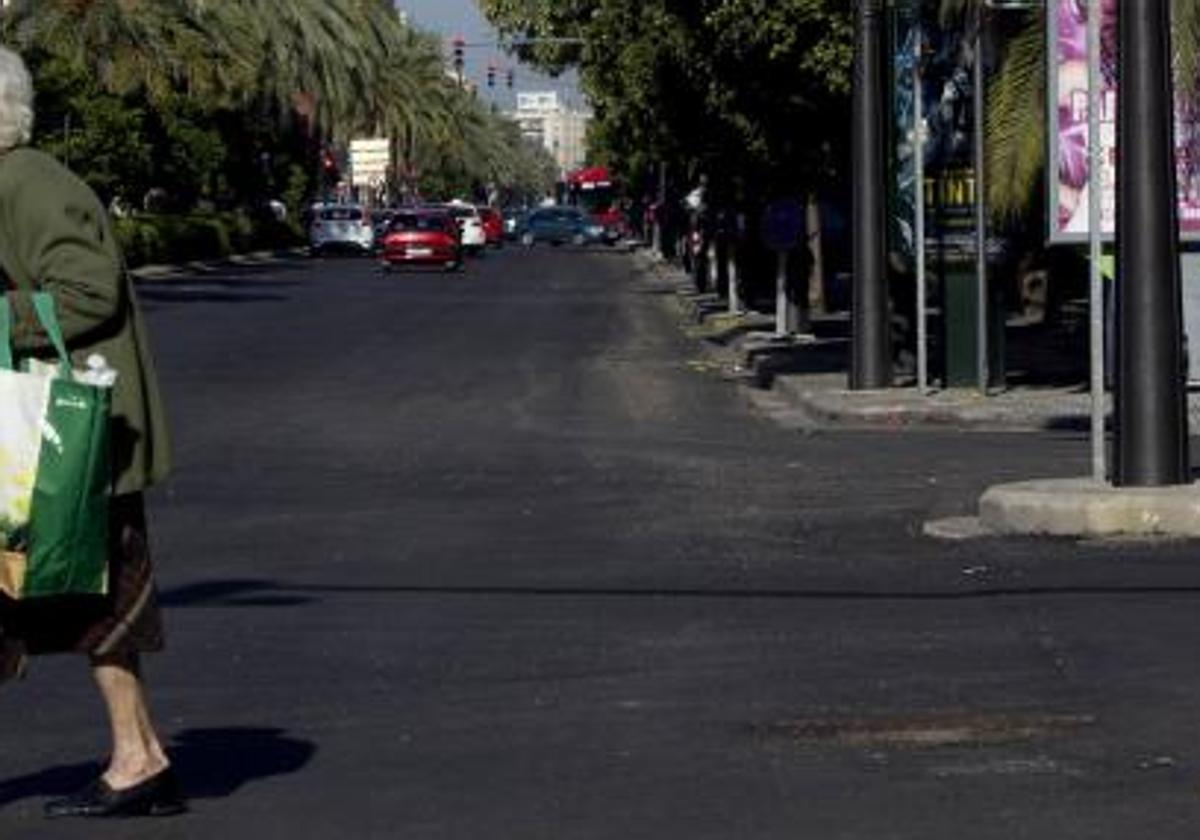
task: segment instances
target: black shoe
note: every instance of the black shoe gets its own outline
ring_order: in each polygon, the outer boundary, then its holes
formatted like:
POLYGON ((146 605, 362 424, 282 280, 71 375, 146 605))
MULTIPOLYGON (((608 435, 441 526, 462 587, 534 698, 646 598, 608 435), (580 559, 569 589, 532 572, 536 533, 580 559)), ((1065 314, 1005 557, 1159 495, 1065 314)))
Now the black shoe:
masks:
POLYGON ((84 788, 69 796, 48 802, 43 809, 46 818, 75 817, 103 817, 170 816, 185 812, 187 807, 179 789, 178 782, 170 767, 129 788, 114 790, 100 777, 84 788))

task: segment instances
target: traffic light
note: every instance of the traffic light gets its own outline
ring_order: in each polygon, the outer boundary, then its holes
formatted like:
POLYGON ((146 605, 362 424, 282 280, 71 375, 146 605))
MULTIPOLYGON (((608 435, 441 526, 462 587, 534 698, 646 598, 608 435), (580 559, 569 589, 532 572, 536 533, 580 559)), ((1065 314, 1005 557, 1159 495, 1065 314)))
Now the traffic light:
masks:
POLYGON ((511 68, 507 70, 506 77, 507 86, 509 90, 513 89, 515 85, 515 71, 511 68))
POLYGON ((487 86, 490 88, 495 88, 497 68, 493 65, 489 65, 487 69, 487 86))
POLYGON ((324 148, 321 152, 320 157, 320 168, 321 178, 325 189, 330 189, 341 180, 341 176, 337 160, 332 150, 328 148, 324 148))
POLYGON ((455 71, 461 79, 463 74, 465 63, 464 57, 465 43, 461 37, 456 37, 453 42, 453 59, 455 71))

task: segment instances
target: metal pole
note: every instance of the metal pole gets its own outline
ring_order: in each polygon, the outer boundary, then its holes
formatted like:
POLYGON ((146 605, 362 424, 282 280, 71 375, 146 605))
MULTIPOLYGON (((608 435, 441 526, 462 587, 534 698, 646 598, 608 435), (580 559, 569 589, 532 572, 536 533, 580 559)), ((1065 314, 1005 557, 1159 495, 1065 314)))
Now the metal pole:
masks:
POLYGON ((925 211, 925 124, 923 98, 923 78, 922 71, 923 31, 919 17, 915 26, 913 82, 914 96, 914 134, 913 138, 915 203, 914 244, 916 275, 917 361, 917 387, 922 392, 927 392, 929 383, 928 366, 927 284, 925 211))
POLYGON ((787 293, 787 282, 788 254, 786 250, 779 250, 777 254, 776 299, 776 336, 785 336, 789 334, 789 303, 787 293))
POLYGON ((657 211, 655 215, 656 233, 656 248, 660 256, 664 258, 667 256, 667 240, 668 230, 666 223, 668 216, 667 198, 668 176, 668 164, 664 161, 660 163, 659 174, 657 211))
POLYGON ((1102 248, 1102 142, 1100 133, 1102 101, 1101 78, 1101 0, 1089 0, 1088 12, 1089 170, 1090 325, 1091 417, 1092 469, 1093 479, 1099 484, 1106 480, 1104 385, 1104 294, 1101 270, 1102 248))
POLYGON ((977 286, 977 387, 983 393, 987 392, 989 381, 988 348, 988 288, 985 150, 985 119, 983 32, 986 13, 982 4, 977 7, 973 70, 974 100, 973 104, 975 175, 977 286))
POLYGON ((716 233, 711 235, 706 251, 706 270, 709 288, 715 293, 719 293, 719 279, 718 250, 716 242, 716 233))
POLYGON ((882 0, 857 0, 852 144, 854 212, 853 278, 854 282, 852 359, 850 387, 856 390, 891 387, 892 382, 891 357, 891 335, 886 270, 886 170, 884 145, 883 16, 882 0))
POLYGON ((1170 0, 1119 0, 1118 204, 1117 213, 1118 268, 1116 418, 1114 483, 1120 486, 1164 486, 1188 483, 1187 430, 1174 138, 1170 0))
POLYGON ((737 244, 731 241, 727 248, 726 260, 727 264, 728 292, 728 310, 730 315, 739 315, 741 310, 738 287, 737 244))

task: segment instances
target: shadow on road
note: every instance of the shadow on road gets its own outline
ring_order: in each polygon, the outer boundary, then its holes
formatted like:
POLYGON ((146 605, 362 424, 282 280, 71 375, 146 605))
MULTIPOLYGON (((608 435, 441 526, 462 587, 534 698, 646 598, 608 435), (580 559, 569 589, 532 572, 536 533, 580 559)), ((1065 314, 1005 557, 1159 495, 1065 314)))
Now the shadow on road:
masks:
POLYGON ((139 290, 138 296, 140 300, 146 303, 249 303, 278 302, 289 300, 287 296, 278 294, 255 293, 190 289, 170 289, 162 287, 154 289, 144 288, 139 290))
MULTIPOLYGON (((285 730, 274 728, 235 728, 189 729, 177 735, 167 749, 187 796, 193 799, 225 798, 245 785, 260 779, 297 772, 307 764, 316 752, 314 743, 287 736, 285 730)), ((102 771, 102 766, 94 761, 69 765, 63 765, 12 779, 0 780, 0 808, 27 798, 49 798, 66 795, 84 786, 102 771)))
POLYGON ((309 763, 316 751, 314 743, 288 736, 285 730, 274 728, 213 728, 187 730, 177 735, 168 751, 189 797, 198 799, 221 798, 229 796, 246 784, 265 778, 295 773, 309 763))
POLYGON ((224 606, 263 607, 283 607, 304 605, 314 600, 311 596, 302 595, 280 594, 292 589, 269 581, 249 580, 229 580, 225 581, 207 581, 170 589, 160 594, 159 600, 164 606, 179 607, 218 604, 224 606))
POLYGON ((303 584, 291 585, 259 580, 232 580, 193 585, 165 592, 159 599, 164 604, 177 607, 200 606, 293 606, 315 601, 319 595, 393 595, 469 597, 587 598, 641 598, 665 600, 734 600, 936 602, 1017 598, 1174 595, 1200 596, 1200 585, 1077 585, 1036 587, 972 586, 968 584, 940 589, 851 589, 725 588, 585 587, 522 585, 317 585, 303 584), (295 593, 284 595, 263 595, 268 592, 295 593))

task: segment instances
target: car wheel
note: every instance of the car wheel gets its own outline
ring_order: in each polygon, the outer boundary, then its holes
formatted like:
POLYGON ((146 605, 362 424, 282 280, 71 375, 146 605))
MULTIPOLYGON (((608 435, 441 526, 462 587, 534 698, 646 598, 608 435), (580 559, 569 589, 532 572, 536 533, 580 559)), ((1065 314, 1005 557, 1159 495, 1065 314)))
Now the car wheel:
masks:
POLYGON ((583 234, 577 233, 572 237, 572 244, 576 246, 583 246, 585 243, 585 238, 583 234))

